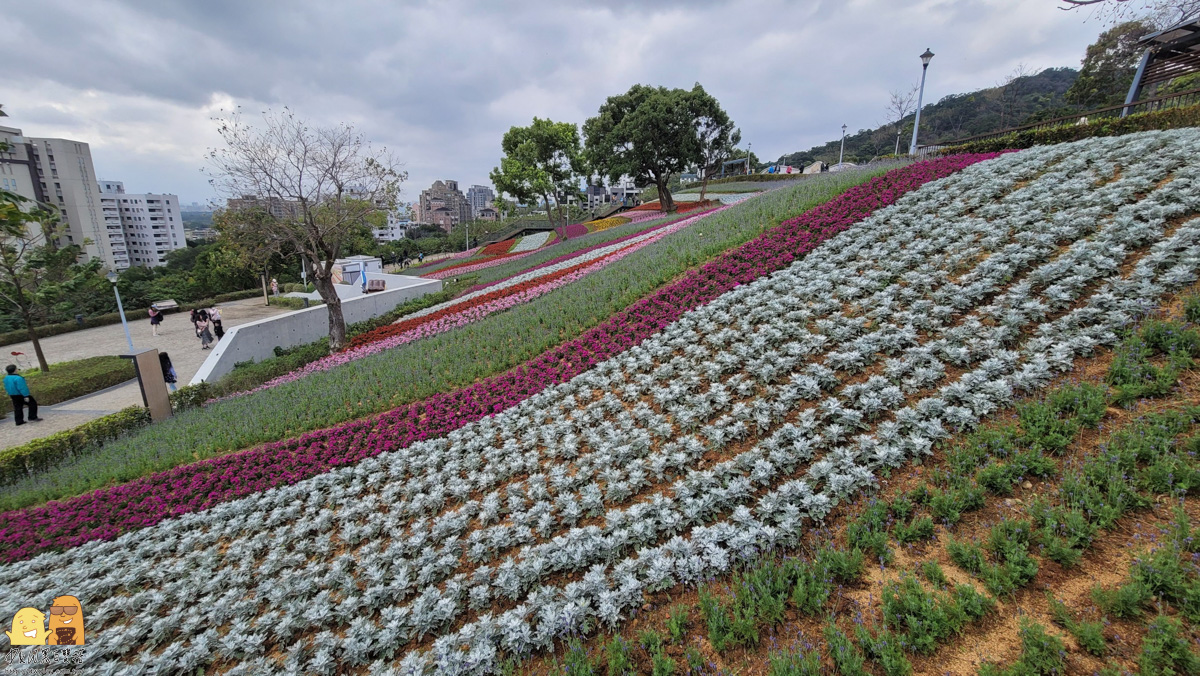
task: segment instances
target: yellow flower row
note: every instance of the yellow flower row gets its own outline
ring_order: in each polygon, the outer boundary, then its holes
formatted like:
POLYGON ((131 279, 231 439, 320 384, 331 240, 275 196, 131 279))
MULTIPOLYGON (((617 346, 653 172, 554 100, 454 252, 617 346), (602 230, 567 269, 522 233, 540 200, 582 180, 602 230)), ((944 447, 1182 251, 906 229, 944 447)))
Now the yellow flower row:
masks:
POLYGON ((629 218, 617 216, 589 222, 585 224, 590 232, 600 232, 630 222, 629 218))

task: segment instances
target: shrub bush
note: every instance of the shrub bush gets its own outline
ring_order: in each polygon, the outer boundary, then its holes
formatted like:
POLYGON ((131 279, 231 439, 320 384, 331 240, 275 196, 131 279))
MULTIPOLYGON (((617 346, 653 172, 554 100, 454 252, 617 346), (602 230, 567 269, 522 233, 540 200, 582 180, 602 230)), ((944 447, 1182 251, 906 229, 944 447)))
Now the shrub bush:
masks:
POLYGON ((1200 126, 1200 104, 1166 110, 1130 115, 1124 118, 1105 118, 1083 125, 1070 123, 1047 129, 1029 130, 998 137, 940 148, 939 154, 951 155, 965 153, 993 152, 1010 149, 1022 149, 1040 145, 1058 144, 1096 137, 1125 135, 1138 132, 1200 126))
POLYGON ((69 456, 81 454, 91 447, 97 447, 130 431, 150 424, 149 410, 139 406, 133 406, 113 414, 97 419, 75 428, 31 441, 23 445, 0 450, 0 484, 7 484, 16 479, 37 473, 69 456))

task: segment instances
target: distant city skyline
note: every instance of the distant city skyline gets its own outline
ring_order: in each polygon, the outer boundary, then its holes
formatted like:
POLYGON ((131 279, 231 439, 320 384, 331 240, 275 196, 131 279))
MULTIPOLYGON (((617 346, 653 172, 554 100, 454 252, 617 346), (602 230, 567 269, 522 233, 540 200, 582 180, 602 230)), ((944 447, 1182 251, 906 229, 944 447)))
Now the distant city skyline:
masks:
POLYGON ((924 101, 995 85, 1021 63, 1032 69, 1079 65, 1086 48, 1106 27, 1085 11, 1063 12, 1055 0, 990 0, 907 3, 884 0, 796 3, 773 0, 720 2, 664 0, 651 6, 612 0, 583 4, 542 1, 495 5, 474 0, 450 0, 435 7, 358 0, 348 12, 308 0, 283 5, 215 0, 210 3, 145 3, 123 0, 93 6, 67 0, 45 0, 6 7, 8 29, 0 54, 7 71, 0 92, 8 123, 33 136, 71 138, 90 143, 97 168, 142 189, 178 194, 182 203, 206 203, 219 198, 202 173, 206 150, 219 144, 212 117, 241 105, 248 116, 286 105, 314 124, 354 123, 373 144, 390 148, 410 173, 400 199, 411 202, 436 179, 451 176, 463 186, 490 185, 487 174, 500 162, 500 138, 511 125, 526 125, 536 116, 582 124, 606 98, 639 83, 685 88, 698 81, 722 103, 758 156, 766 161, 837 138, 844 123, 852 132, 884 123, 889 90, 908 88, 921 77, 919 55, 927 46, 937 55, 930 66, 924 101), (696 38, 716 28, 723 48, 697 50, 696 38), (440 27, 446 16, 456 17, 454 49, 447 50, 440 27), (864 43, 862 27, 887 25, 864 43), (129 42, 128 35, 154 35, 155 40, 129 42), (287 31, 262 31, 267 25, 288 25, 287 31))

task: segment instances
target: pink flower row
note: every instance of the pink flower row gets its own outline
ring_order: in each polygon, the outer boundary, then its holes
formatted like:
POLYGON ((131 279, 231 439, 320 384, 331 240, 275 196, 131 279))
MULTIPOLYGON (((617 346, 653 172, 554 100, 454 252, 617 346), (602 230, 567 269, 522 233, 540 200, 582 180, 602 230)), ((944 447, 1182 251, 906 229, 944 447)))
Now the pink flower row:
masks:
POLYGON ((519 366, 466 387, 408 404, 380 415, 305 434, 300 437, 202 461, 67 500, 0 514, 0 560, 22 560, 45 550, 70 548, 91 540, 113 538, 125 531, 155 524, 165 519, 297 481, 429 438, 435 438, 514 405, 549 386, 560 383, 637 344, 692 309, 738 286, 791 264, 825 240, 910 191, 996 154, 946 157, 910 165, 856 187, 691 271, 579 336, 519 366))

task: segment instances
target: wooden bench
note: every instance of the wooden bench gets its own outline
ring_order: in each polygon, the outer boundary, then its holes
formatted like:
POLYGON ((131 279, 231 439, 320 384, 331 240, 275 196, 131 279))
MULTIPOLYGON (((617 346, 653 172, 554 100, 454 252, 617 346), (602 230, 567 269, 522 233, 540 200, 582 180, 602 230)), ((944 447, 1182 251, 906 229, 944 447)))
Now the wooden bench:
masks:
POLYGON ((366 293, 370 293, 382 291, 386 290, 386 280, 378 279, 368 279, 367 284, 366 293))
POLYGON ((174 310, 179 308, 178 303, 172 299, 168 299, 166 300, 158 301, 151 304, 160 311, 174 310))

